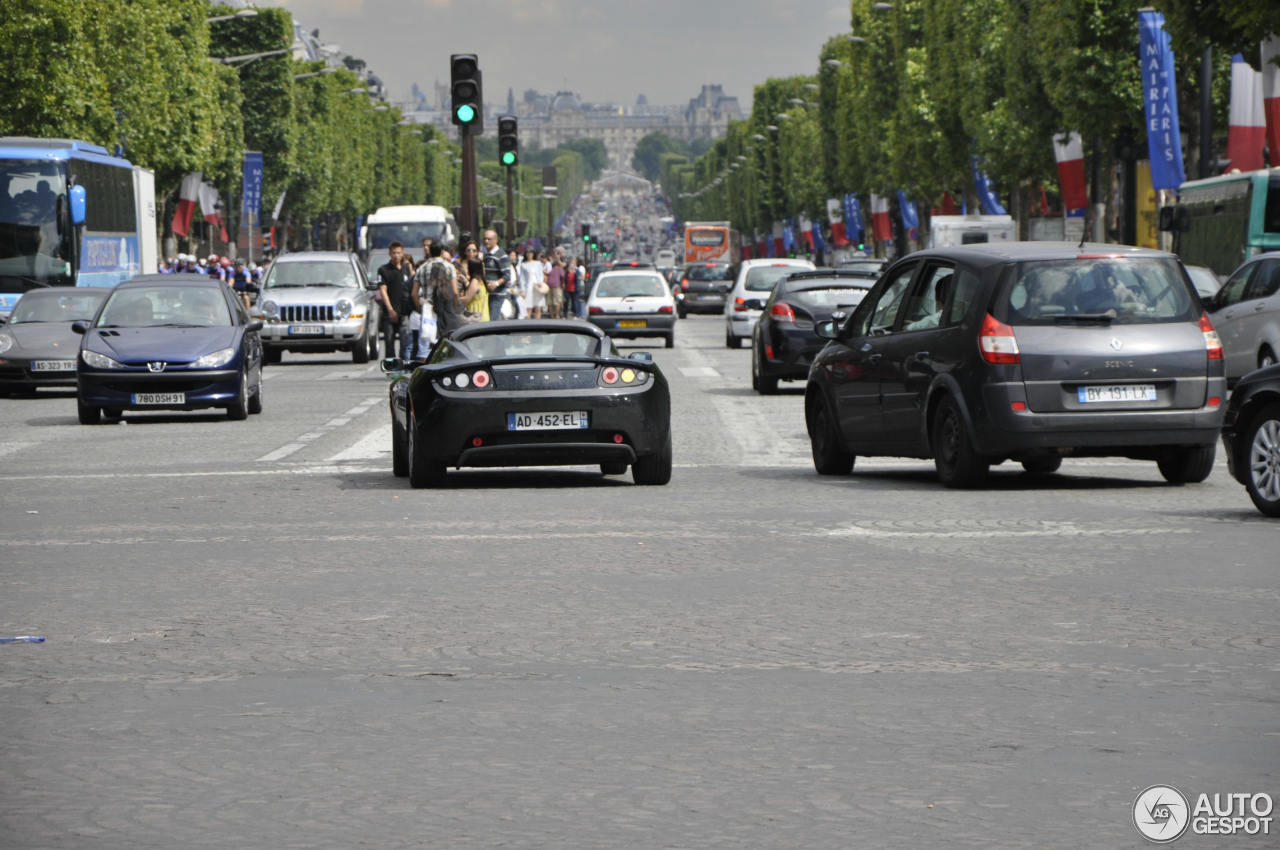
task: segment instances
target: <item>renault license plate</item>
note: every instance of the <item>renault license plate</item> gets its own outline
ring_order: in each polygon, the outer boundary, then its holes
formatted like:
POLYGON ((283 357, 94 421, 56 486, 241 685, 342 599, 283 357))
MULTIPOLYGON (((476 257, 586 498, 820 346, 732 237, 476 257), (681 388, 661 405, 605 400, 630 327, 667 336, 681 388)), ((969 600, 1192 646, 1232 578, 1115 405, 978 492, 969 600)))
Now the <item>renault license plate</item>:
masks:
POLYGON ((619 328, 643 328, 647 327, 647 320, 621 320, 617 323, 619 328))
POLYGON ((1078 400, 1080 404, 1119 402, 1153 402, 1157 400, 1155 385, 1112 385, 1110 386, 1084 386, 1078 387, 1078 400))
POLYGON ((294 326, 290 325, 288 329, 289 335, 320 335, 324 334, 324 330, 323 326, 315 325, 302 325, 294 326))
POLYGON ((588 428, 589 415, 587 411, 576 411, 572 412, 536 413, 508 413, 507 418, 509 431, 551 430, 571 430, 588 428))
POLYGON ((43 361, 33 361, 31 364, 32 371, 75 371, 76 365, 75 360, 45 360, 43 361))
POLYGON ((131 395, 133 405, 178 405, 185 404, 185 393, 139 393, 131 395))

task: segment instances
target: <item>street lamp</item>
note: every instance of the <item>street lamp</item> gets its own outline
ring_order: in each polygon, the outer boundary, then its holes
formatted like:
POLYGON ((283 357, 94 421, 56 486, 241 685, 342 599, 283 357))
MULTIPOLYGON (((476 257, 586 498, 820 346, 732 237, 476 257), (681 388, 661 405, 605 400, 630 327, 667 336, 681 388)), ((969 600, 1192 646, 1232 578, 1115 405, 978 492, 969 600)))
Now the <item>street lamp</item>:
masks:
POLYGON ((847 41, 851 44, 857 46, 861 46, 866 44, 866 39, 862 37, 856 35, 852 35, 847 37, 847 41))
POLYGON ((846 63, 842 62, 841 60, 835 59, 829 59, 824 61, 824 65, 832 68, 845 67, 846 63))
POLYGON ((432 145, 439 145, 439 140, 434 138, 433 138, 429 140, 428 139, 427 144, 432 145))
POLYGON ((307 73, 298 75, 294 75, 293 78, 295 81, 307 78, 336 73, 339 69, 331 67, 327 67, 315 72, 307 73))
POLYGON ((374 106, 373 111, 378 112, 384 112, 388 110, 388 107, 385 105, 379 105, 375 107, 374 106))
POLYGON ((343 95, 358 94, 368 94, 368 88, 363 88, 358 87, 345 91, 339 93, 343 95))
POLYGON ((780 113, 775 116, 775 120, 785 121, 790 119, 789 114, 784 113, 780 113))
POLYGON ((206 23, 211 23, 231 20, 237 18, 248 18, 257 17, 258 11, 251 9, 246 9, 237 12, 231 15, 219 16, 206 18, 206 23))
POLYGON ((774 132, 778 131, 778 126, 774 125, 767 125, 765 129, 769 131, 774 132))
POLYGON ((792 98, 788 102, 794 105, 798 105, 802 106, 806 105, 806 101, 802 99, 796 98, 792 98))
POLYGON ((820 86, 816 84, 804 84, 803 88, 808 91, 820 91, 820 86))
POLYGON ((872 10, 880 12, 890 11, 894 9, 894 5, 892 3, 884 2, 877 2, 872 5, 872 10))
POLYGON ((258 59, 292 52, 293 47, 276 50, 230 57, 208 57, 213 61, 228 65, 238 62, 244 61, 245 62, 254 61, 258 59))
POLYGON ((753 140, 761 142, 766 141, 766 137, 760 134, 753 134, 753 140))

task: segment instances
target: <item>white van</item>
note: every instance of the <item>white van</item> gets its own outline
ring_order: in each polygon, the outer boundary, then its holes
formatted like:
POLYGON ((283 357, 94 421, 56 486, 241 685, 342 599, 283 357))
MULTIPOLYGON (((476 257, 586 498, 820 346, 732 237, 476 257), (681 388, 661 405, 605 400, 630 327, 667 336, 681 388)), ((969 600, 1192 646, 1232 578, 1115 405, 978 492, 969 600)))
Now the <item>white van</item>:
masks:
POLYGON ((371 278, 376 279, 377 269, 389 261, 389 244, 394 241, 400 242, 406 253, 413 256, 416 265, 422 261, 422 239, 428 237, 455 245, 460 235, 457 223, 450 212, 443 207, 426 205, 382 207, 367 218, 358 236, 358 245, 365 258, 365 266, 371 278))
POLYGON ((933 216, 929 223, 930 228, 928 248, 952 247, 971 244, 1002 243, 1018 242, 1017 224, 1010 215, 967 215, 965 216, 933 216))

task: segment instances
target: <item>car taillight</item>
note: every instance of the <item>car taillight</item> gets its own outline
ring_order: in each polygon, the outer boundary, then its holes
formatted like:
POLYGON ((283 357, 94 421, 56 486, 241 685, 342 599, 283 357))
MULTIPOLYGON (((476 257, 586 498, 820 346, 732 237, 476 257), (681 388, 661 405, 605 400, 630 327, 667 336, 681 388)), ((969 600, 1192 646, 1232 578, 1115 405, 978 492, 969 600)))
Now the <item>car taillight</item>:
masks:
POLYGON ((986 362, 996 364, 1020 364, 1020 355, 1018 345, 1012 328, 987 313, 980 331, 979 343, 983 358, 986 362))
POLYGON ((772 345, 766 343, 765 350, 766 358, 771 360, 775 359, 772 345))
POLYGON ((746 306, 745 299, 742 297, 736 297, 734 304, 734 312, 747 312, 748 308, 746 306))
POLYGON ((482 370, 474 372, 471 378, 472 384, 477 388, 484 388, 488 386, 491 380, 489 374, 482 370))
POLYGON ((658 311, 661 314, 669 314, 673 313, 673 307, 669 306, 661 306, 658 311))
POLYGON ((791 306, 785 303, 775 303, 771 309, 770 314, 773 321, 778 322, 795 322, 795 317, 794 312, 791 306))
POLYGON ((602 308, 593 306, 589 308, 589 315, 600 315, 604 312, 602 308))
POLYGON ((680 284, 681 288, 686 291, 688 290, 688 278, 681 280, 680 284))
POLYGON ((617 382, 619 378, 619 373, 617 369, 613 367, 608 367, 603 370, 602 377, 606 384, 613 384, 617 382))
POLYGON ((1222 360, 1224 356, 1223 348, 1221 340, 1210 320, 1206 313, 1199 319, 1199 326, 1203 333, 1206 345, 1207 353, 1208 360, 1222 360))

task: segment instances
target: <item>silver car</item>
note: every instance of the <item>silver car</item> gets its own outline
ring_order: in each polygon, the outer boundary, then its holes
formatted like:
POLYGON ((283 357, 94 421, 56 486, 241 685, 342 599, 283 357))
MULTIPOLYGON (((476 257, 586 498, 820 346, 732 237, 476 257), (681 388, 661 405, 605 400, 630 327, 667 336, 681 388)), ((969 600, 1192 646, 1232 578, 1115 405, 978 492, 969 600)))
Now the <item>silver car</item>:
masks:
POLYGON ((378 333, 380 314, 375 285, 371 283, 355 255, 339 252, 300 252, 285 255, 273 262, 265 278, 259 305, 265 322, 261 337, 268 363, 280 363, 284 351, 317 353, 351 351, 354 363, 364 363, 379 359, 378 333))
POLYGON ((1235 271, 1218 292, 1205 302, 1206 309, 1223 343, 1226 376, 1230 384, 1258 368, 1274 365, 1280 352, 1280 253, 1258 255, 1247 261, 1235 271))

